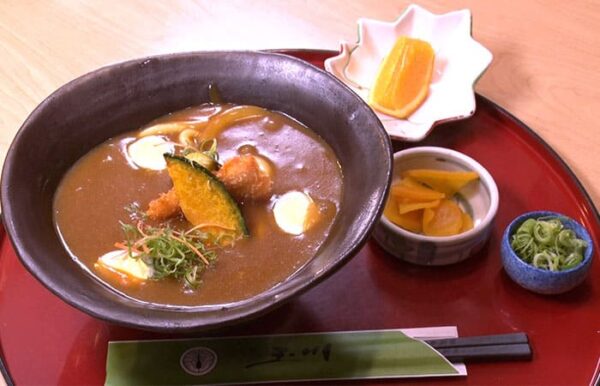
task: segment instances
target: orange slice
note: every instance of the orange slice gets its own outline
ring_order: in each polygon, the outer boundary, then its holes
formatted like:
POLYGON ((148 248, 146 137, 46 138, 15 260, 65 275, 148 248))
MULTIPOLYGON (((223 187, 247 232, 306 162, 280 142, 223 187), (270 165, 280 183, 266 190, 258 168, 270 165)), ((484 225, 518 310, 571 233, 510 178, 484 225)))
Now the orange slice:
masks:
POLYGON ((398 39, 390 52, 384 59, 369 97, 369 104, 375 109, 383 113, 400 118, 405 118, 411 115, 421 104, 427 96, 433 68, 434 58, 434 52, 430 44, 425 41, 402 36, 398 39))

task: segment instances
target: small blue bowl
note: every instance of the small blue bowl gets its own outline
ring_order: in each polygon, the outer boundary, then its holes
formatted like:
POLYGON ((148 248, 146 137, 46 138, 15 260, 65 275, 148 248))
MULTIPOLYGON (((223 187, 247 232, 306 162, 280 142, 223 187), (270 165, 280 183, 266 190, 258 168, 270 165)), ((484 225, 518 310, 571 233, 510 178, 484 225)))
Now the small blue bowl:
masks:
POLYGON ((593 255, 593 242, 587 230, 580 224, 574 220, 559 213, 548 211, 533 211, 519 216, 510 223, 503 234, 501 245, 501 255, 504 268, 509 276, 518 284, 531 291, 542 294, 558 294, 567 292, 583 282, 590 269, 593 255), (535 267, 525 262, 515 253, 510 245, 510 238, 520 225, 529 218, 538 218, 542 217, 558 217, 565 227, 574 231, 578 238, 585 240, 587 244, 582 263, 570 269, 562 271, 549 271, 535 267))

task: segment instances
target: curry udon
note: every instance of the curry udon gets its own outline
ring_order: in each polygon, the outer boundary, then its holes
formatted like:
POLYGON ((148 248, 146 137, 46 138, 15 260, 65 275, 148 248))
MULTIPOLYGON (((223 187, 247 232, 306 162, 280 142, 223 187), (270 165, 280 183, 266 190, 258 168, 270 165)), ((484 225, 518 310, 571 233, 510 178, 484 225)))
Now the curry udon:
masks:
POLYGON ((63 178, 55 194, 54 207, 55 226, 72 258, 90 273, 122 294, 142 301, 160 304, 191 306, 230 303, 254 296, 284 281, 311 258, 325 240, 339 208, 342 191, 342 173, 334 152, 318 135, 286 115, 257 107, 210 103, 185 109, 159 118, 140 129, 115 137, 96 147, 78 161, 63 178))

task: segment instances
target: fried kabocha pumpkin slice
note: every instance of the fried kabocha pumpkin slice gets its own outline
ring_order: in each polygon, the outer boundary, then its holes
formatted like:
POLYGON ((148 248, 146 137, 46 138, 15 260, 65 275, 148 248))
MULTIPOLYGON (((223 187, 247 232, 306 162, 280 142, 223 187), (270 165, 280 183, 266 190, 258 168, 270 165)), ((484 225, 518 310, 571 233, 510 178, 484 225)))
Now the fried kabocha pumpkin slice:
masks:
POLYGON ((248 230, 240 209, 235 201, 228 192, 222 182, 217 179, 212 173, 202 166, 195 162, 179 156, 165 155, 168 171, 173 183, 175 191, 179 200, 179 204, 185 217, 194 227, 200 226, 217 235, 230 236, 235 239, 249 235, 248 230))

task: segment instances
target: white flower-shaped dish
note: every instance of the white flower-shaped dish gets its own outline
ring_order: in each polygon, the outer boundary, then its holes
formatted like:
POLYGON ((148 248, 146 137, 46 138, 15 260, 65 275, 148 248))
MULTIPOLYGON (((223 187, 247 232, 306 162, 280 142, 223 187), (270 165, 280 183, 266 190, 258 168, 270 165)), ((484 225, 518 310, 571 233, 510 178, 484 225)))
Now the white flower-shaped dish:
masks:
POLYGON ((375 111, 392 138, 407 141, 419 141, 425 138, 435 125, 448 121, 464 119, 473 115, 475 111, 474 85, 492 61, 492 53, 471 37, 471 14, 469 10, 462 10, 439 15, 434 14, 416 5, 410 5, 395 22, 385 22, 362 18, 358 20, 358 42, 351 45, 342 41, 340 54, 325 61, 325 69, 341 80, 367 101, 371 86, 375 81, 381 62, 391 49, 399 36, 408 36, 421 39, 430 43, 435 53, 434 67, 428 97, 414 113, 406 119, 400 119, 375 111))

